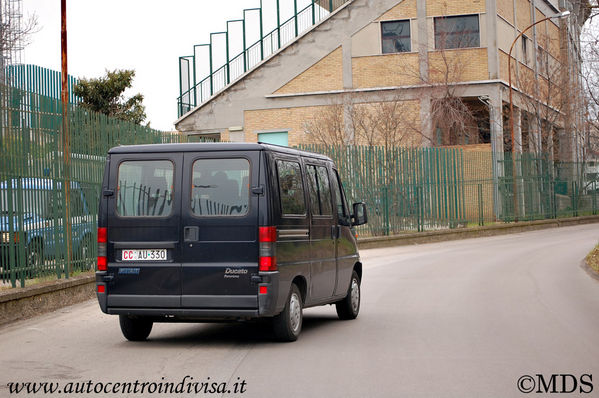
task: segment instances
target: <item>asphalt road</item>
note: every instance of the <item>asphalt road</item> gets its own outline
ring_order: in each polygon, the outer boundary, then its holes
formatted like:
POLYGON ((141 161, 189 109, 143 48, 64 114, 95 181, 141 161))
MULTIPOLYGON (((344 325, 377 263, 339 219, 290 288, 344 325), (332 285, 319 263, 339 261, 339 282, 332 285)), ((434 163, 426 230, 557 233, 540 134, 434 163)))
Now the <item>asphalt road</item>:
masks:
MULTIPOLYGON (((534 380, 525 379, 521 387, 530 388, 540 373, 549 381, 552 374, 573 374, 579 389, 590 390, 588 374, 592 375, 593 392, 584 396, 599 396, 599 283, 581 265, 583 258, 599 240, 599 225, 588 225, 503 236, 434 244, 362 251, 364 270, 362 309, 357 320, 340 322, 331 306, 305 310, 303 333, 296 343, 273 343, 268 327, 258 324, 157 324, 147 342, 133 343, 124 341, 116 317, 102 314, 96 302, 90 301, 0 329, 0 397, 10 396, 6 383, 13 381, 57 381, 63 386, 70 382, 179 382, 188 374, 195 382, 215 382, 244 383, 245 393, 230 396, 270 397, 524 397, 516 385, 523 375, 532 375, 534 380)), ((566 391, 572 388, 572 378, 566 378, 566 391)), ((131 396, 174 396, 157 393, 131 396)), ((555 381, 558 392, 563 386, 559 377, 555 381)))

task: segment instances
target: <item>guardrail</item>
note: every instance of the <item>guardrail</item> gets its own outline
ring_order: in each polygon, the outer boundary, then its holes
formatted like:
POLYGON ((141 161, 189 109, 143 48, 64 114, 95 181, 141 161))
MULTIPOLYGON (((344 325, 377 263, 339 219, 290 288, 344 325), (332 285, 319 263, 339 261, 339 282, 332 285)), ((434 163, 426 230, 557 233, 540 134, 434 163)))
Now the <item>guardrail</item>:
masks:
POLYGON ((297 37, 328 16, 335 10, 351 0, 307 0, 311 3, 298 10, 298 0, 293 0, 294 12, 293 17, 281 22, 280 17, 280 2, 276 0, 277 10, 277 16, 276 27, 271 31, 264 34, 263 5, 261 0, 259 8, 244 9, 242 19, 226 21, 227 31, 211 33, 209 43, 194 45, 192 55, 179 57, 179 71, 180 93, 178 100, 178 115, 181 116, 206 101, 263 61, 291 42, 297 37), (230 51, 230 28, 231 24, 241 24, 243 50, 238 54, 231 56, 230 51), (247 44, 249 14, 258 13, 259 21, 258 25, 260 38, 255 43, 247 44), (225 60, 224 64, 215 68, 214 61, 214 54, 217 46, 214 39, 218 36, 225 36, 225 60), (208 73, 206 77, 198 79, 198 63, 201 59, 207 65, 208 73), (207 57, 201 58, 198 53, 200 48, 208 51, 207 57))

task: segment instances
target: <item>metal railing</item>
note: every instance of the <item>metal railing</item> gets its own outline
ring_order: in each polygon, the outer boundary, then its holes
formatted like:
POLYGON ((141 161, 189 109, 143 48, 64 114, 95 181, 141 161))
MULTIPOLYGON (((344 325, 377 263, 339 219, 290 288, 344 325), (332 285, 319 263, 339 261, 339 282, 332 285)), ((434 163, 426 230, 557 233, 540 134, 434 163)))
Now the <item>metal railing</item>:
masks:
POLYGON ((179 69, 180 95, 178 99, 178 115, 181 116, 203 103, 222 90, 235 80, 254 68, 261 62, 266 59, 291 42, 297 37, 325 18, 338 8, 351 0, 312 0, 310 4, 298 11, 297 0, 292 0, 294 5, 294 16, 284 21, 280 21, 279 0, 277 0, 277 15, 276 28, 269 32, 264 34, 263 30, 264 26, 262 0, 259 8, 244 9, 243 19, 227 21, 227 31, 211 33, 209 44, 194 45, 192 55, 179 57, 179 69), (230 40, 229 25, 233 23, 242 23, 243 49, 239 54, 230 57, 229 48, 230 40), (259 12, 259 40, 248 45, 246 41, 247 15, 253 12, 259 12), (215 49, 214 36, 225 35, 225 64, 214 69, 214 54, 215 49), (197 74, 198 48, 208 48, 208 54, 208 76, 198 79, 197 74))

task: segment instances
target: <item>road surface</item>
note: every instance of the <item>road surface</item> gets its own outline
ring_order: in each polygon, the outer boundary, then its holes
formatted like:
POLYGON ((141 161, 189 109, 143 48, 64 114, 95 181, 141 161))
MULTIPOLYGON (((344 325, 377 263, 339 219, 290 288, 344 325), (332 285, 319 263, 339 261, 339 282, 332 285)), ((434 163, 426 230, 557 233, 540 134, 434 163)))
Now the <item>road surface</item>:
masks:
MULTIPOLYGON (((523 397, 516 384, 526 374, 533 378, 521 381, 521 389, 537 388, 540 373, 547 382, 553 374, 573 375, 563 383, 557 378, 551 388, 570 390, 576 377, 576 392, 594 390, 585 396, 599 396, 599 281, 580 266, 584 257, 599 240, 599 224, 477 239, 362 251, 364 268, 362 312, 355 321, 338 321, 333 306, 306 309, 302 334, 296 343, 275 343, 266 324, 156 324, 147 342, 131 343, 122 338, 117 317, 102 314, 94 300, 0 328, 0 397, 9 396, 7 382, 58 382, 63 389, 69 383, 105 384, 110 383, 172 383, 189 382, 208 383, 198 396, 219 396, 220 383, 227 382, 228 396, 273 397, 523 397)), ((190 396, 186 394, 159 394, 159 384, 144 386, 156 393, 116 394, 111 396, 190 396)))

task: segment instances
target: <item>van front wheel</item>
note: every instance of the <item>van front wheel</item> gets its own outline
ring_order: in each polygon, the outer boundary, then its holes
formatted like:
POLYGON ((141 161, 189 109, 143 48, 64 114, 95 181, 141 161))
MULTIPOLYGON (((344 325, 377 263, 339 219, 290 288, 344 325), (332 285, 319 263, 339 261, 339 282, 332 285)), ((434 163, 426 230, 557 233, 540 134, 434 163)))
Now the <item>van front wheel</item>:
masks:
POLYGON ((281 313, 273 318, 273 328, 276 338, 281 341, 285 341, 289 342, 297 340, 298 337, 301 331, 303 317, 302 298, 298 287, 293 283, 285 307, 281 313))
POLYGON ((142 341, 146 339, 149 335, 153 325, 153 321, 142 318, 132 318, 126 315, 119 315, 119 321, 121 330, 125 338, 131 341, 142 341))
POLYGON ((347 296, 342 300, 336 303, 336 310, 339 318, 343 320, 348 320, 355 319, 358 315, 360 307, 361 294, 360 285, 360 279, 356 271, 353 271, 352 277, 350 283, 348 290, 347 296))

